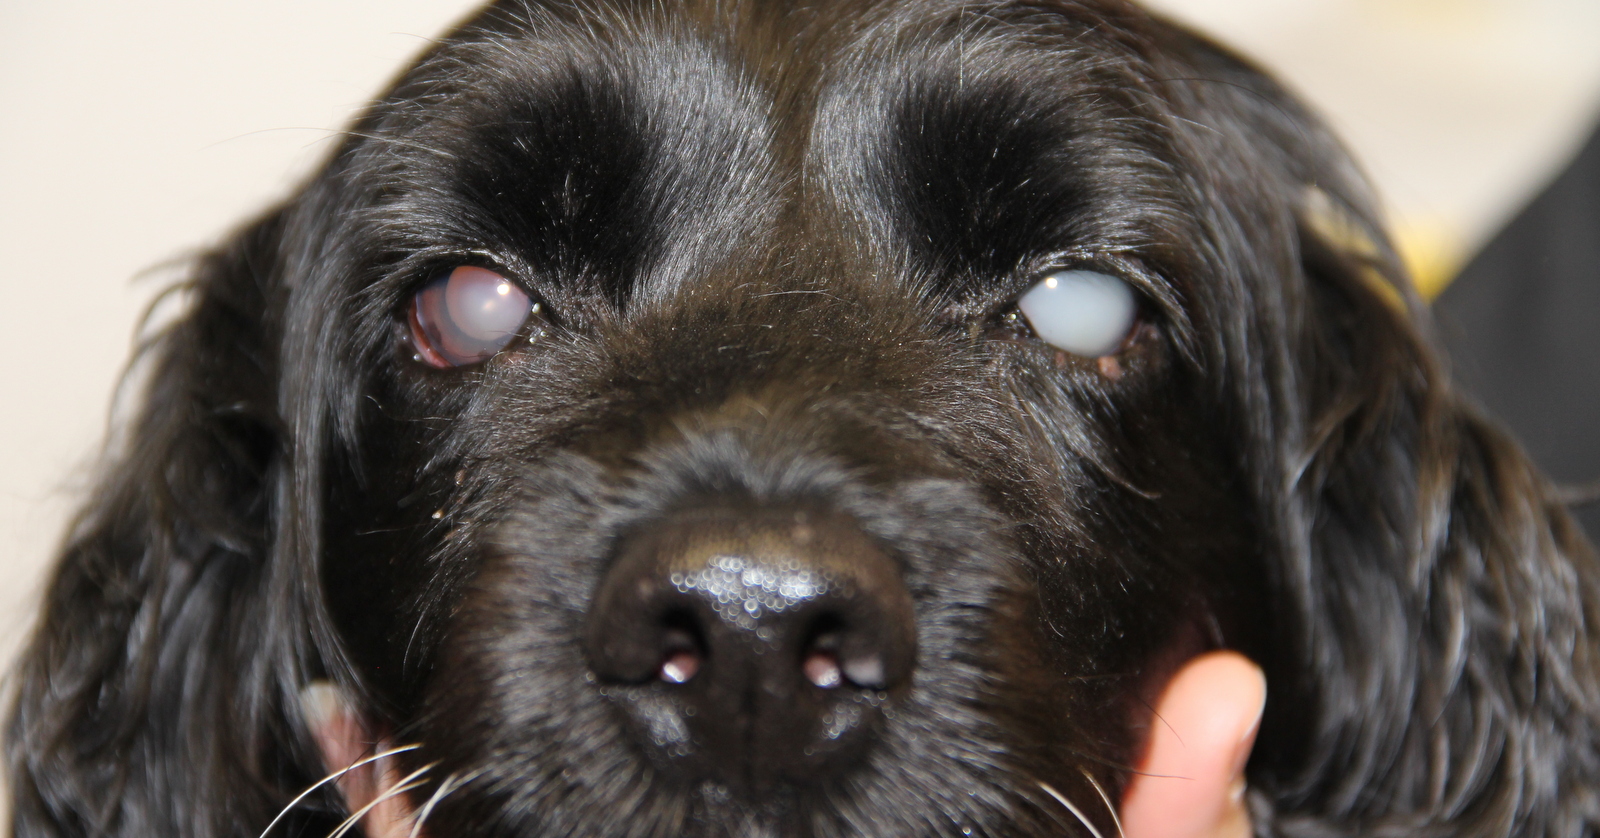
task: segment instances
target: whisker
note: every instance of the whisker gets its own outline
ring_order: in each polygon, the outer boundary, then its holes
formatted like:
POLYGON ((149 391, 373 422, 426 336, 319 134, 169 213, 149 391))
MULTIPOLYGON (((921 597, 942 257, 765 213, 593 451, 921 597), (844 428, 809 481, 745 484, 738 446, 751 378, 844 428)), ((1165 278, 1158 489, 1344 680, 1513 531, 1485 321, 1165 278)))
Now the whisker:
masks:
POLYGON ((1069 811, 1090 833, 1095 838, 1105 838, 1100 832, 1084 814, 1080 809, 1053 787, 1043 781, 1036 781, 1041 788, 1069 811))
POLYGON ((1117 831, 1119 838, 1126 838, 1120 819, 1119 813, 1101 783, 1099 783, 1087 768, 1080 767, 1080 772, 1096 791, 1104 803, 1110 814, 1117 831))
POLYGON ((288 803, 266 827, 258 838, 265 838, 271 830, 291 811, 319 788, 342 777, 350 771, 384 758, 419 748, 421 744, 414 744, 392 749, 374 754, 326 776, 310 786, 288 803))
POLYGON ((416 780, 439 763, 435 762, 421 767, 396 783, 389 789, 376 797, 346 818, 327 838, 343 838, 363 817, 380 804, 414 788, 420 787, 423 783, 416 780))
POLYGON ((383 795, 377 798, 344 820, 327 838, 342 838, 367 814, 379 804, 395 796, 426 784, 419 781, 407 785, 397 786, 391 789, 383 795))
POLYGON ((482 768, 464 776, 454 773, 446 777, 437 789, 417 812, 407 838, 419 838, 424 823, 431 814, 437 804, 447 796, 483 774, 487 769, 482 768))
POLYGON ((457 775, 451 774, 443 780, 435 791, 418 811, 413 819, 413 824, 406 838, 419 838, 424 823, 436 805, 454 789, 457 779, 457 775))

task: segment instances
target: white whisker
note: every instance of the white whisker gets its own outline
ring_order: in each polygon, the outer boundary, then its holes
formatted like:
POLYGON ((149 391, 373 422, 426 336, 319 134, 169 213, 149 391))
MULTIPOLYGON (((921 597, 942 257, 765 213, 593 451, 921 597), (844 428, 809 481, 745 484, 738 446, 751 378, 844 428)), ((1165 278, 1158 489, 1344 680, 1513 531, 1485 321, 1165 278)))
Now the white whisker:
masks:
POLYGON ((1041 781, 1036 781, 1039 786, 1077 818, 1080 823, 1087 829, 1094 838, 1105 838, 1080 809, 1048 783, 1041 781))
POLYGON ((407 838, 419 838, 424 822, 438 803, 453 790, 457 775, 452 774, 443 780, 435 791, 419 809, 414 817, 412 826, 408 833, 407 838))
POLYGON ((363 817, 380 804, 405 792, 424 784, 417 779, 439 763, 436 762, 423 766, 400 780, 387 790, 346 818, 327 838, 343 838, 363 817))
POLYGON ((408 838, 419 838, 424 823, 431 814, 436 805, 452 792, 484 773, 484 768, 463 777, 454 773, 448 776, 441 782, 439 787, 416 813, 408 838))
POLYGON ((328 775, 310 786, 288 803, 266 827, 258 838, 265 838, 270 832, 287 814, 318 789, 330 782, 336 781, 351 771, 378 760, 404 752, 418 749, 420 745, 414 744, 376 753, 328 775))
POLYGON ((1080 767, 1080 771, 1099 795, 1111 816, 1119 838, 1126 838, 1118 812, 1104 788, 1094 777, 1087 768, 1080 767))

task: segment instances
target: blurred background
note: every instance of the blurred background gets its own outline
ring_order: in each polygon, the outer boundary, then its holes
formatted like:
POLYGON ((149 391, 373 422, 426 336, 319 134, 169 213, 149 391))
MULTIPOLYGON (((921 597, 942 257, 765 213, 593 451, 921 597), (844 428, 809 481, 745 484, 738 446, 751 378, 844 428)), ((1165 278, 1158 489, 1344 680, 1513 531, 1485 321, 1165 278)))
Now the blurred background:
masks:
MULTIPOLYGON (((0 379, 0 662, 7 664, 30 624, 48 559, 87 483, 138 317, 157 292, 175 278, 173 264, 291 189, 331 149, 330 137, 426 42, 470 9, 460 0, 281 0, 271 3, 160 0, 57 4, 0 0, 0 379)), ((1152 0, 1152 4, 1215 35, 1273 69, 1324 113, 1372 174, 1425 292, 1437 292, 1471 251, 1517 211, 1573 153, 1600 115, 1600 0, 1152 0)))

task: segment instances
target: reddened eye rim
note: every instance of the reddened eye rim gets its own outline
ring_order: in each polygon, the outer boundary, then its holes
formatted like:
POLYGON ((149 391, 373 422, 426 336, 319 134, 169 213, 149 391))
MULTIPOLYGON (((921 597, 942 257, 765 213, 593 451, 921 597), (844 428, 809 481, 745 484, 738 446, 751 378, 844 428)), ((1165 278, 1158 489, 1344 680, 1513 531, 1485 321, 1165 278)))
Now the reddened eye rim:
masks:
POLYGON ((525 333, 529 322, 540 315, 541 306, 531 294, 497 271, 471 264, 463 264, 440 270, 409 298, 406 317, 407 336, 416 360, 434 369, 447 370, 479 365, 498 355, 525 333))
POLYGON ((423 323, 419 314, 416 296, 414 294, 408 305, 407 320, 409 328, 408 338, 410 346, 414 351, 414 357, 433 368, 442 370, 455 368, 457 366, 446 359, 436 350, 426 332, 427 327, 423 323))

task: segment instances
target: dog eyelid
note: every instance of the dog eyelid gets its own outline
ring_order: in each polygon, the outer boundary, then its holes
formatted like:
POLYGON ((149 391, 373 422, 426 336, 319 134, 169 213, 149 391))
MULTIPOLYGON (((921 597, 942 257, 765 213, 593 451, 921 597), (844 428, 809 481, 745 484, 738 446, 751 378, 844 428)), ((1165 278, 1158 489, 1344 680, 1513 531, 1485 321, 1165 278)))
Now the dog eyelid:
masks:
POLYGON ((1017 308, 1039 338, 1054 347, 1087 358, 1106 356, 1116 352, 1135 325, 1138 311, 1137 294, 1126 281, 1108 274, 1086 270, 1065 270, 1049 274, 1018 299, 1017 308))
POLYGON ((410 335, 419 359, 436 368, 451 368, 482 362, 505 348, 522 330, 529 318, 539 314, 540 305, 512 281, 489 269, 468 265, 462 265, 443 271, 414 295, 409 310, 410 335))

